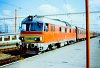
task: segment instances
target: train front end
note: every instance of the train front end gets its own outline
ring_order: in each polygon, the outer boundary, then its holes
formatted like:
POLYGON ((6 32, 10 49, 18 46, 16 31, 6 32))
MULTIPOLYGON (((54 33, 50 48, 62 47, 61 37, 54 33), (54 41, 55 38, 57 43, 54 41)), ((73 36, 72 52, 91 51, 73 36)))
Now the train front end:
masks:
POLYGON ((24 50, 32 50, 33 52, 33 50, 37 52, 41 51, 42 49, 41 43, 43 43, 43 23, 40 19, 40 18, 33 16, 35 17, 31 16, 29 16, 23 20, 21 24, 20 38, 21 41, 20 48, 24 50))

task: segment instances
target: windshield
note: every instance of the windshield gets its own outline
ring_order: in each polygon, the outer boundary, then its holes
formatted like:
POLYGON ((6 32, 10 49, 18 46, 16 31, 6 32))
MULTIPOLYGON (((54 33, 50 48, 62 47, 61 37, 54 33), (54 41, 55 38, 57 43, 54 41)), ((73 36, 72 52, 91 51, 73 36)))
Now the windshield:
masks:
POLYGON ((37 23, 28 23, 22 24, 22 30, 20 31, 42 31, 43 29, 43 23, 35 22, 37 23))

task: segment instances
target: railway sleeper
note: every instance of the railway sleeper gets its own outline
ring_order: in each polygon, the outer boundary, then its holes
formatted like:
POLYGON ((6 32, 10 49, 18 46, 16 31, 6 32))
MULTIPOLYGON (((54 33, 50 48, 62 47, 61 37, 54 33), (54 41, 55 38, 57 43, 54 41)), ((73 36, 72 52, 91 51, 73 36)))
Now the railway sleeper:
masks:
POLYGON ((18 55, 17 57, 15 56, 12 57, 0 60, 0 66, 3 65, 13 62, 14 62, 20 59, 20 57, 18 55))

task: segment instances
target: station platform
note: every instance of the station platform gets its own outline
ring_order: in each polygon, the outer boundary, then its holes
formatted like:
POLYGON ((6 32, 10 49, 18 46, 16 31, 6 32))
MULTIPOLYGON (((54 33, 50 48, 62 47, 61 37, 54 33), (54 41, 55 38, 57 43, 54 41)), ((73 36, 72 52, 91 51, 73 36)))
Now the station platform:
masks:
MULTIPOLYGON (((46 52, 45 53, 30 57, 16 62, 12 63, 2 66, 0 66, 2 68, 86 68, 86 41, 82 41, 82 42, 77 43, 70 45, 69 45, 65 47, 60 48, 52 51, 46 52)), ((91 61, 91 68, 100 68, 100 45, 99 43, 100 37, 97 37, 93 38, 90 40, 91 44, 91 59, 90 57, 91 61)))

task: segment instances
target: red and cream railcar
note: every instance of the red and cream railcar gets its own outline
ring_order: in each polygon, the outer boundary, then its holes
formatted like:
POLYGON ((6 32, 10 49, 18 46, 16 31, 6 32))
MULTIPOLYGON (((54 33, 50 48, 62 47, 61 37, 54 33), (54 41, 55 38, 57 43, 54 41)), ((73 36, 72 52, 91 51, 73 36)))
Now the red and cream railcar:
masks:
MULTIPOLYGON (((76 40, 78 41, 87 39, 86 38, 86 29, 78 27, 76 27, 76 40)), ((90 32, 90 38, 92 38, 98 36, 98 33, 91 31, 90 32)))
POLYGON ((97 37, 98 35, 98 33, 97 32, 93 32, 93 37, 97 37))
POLYGON ((81 40, 85 40, 86 38, 86 30, 84 28, 76 27, 76 37, 77 41, 81 40))
POLYGON ((71 41, 76 41, 76 28, 73 26, 72 28, 66 21, 66 23, 63 21, 52 19, 39 16, 34 16, 36 17, 30 16, 29 16, 23 20, 21 24, 20 41, 21 39, 21 47, 24 48, 35 50, 38 49, 40 51, 41 51, 52 48, 53 47, 58 47, 63 46, 70 42, 71 41))

